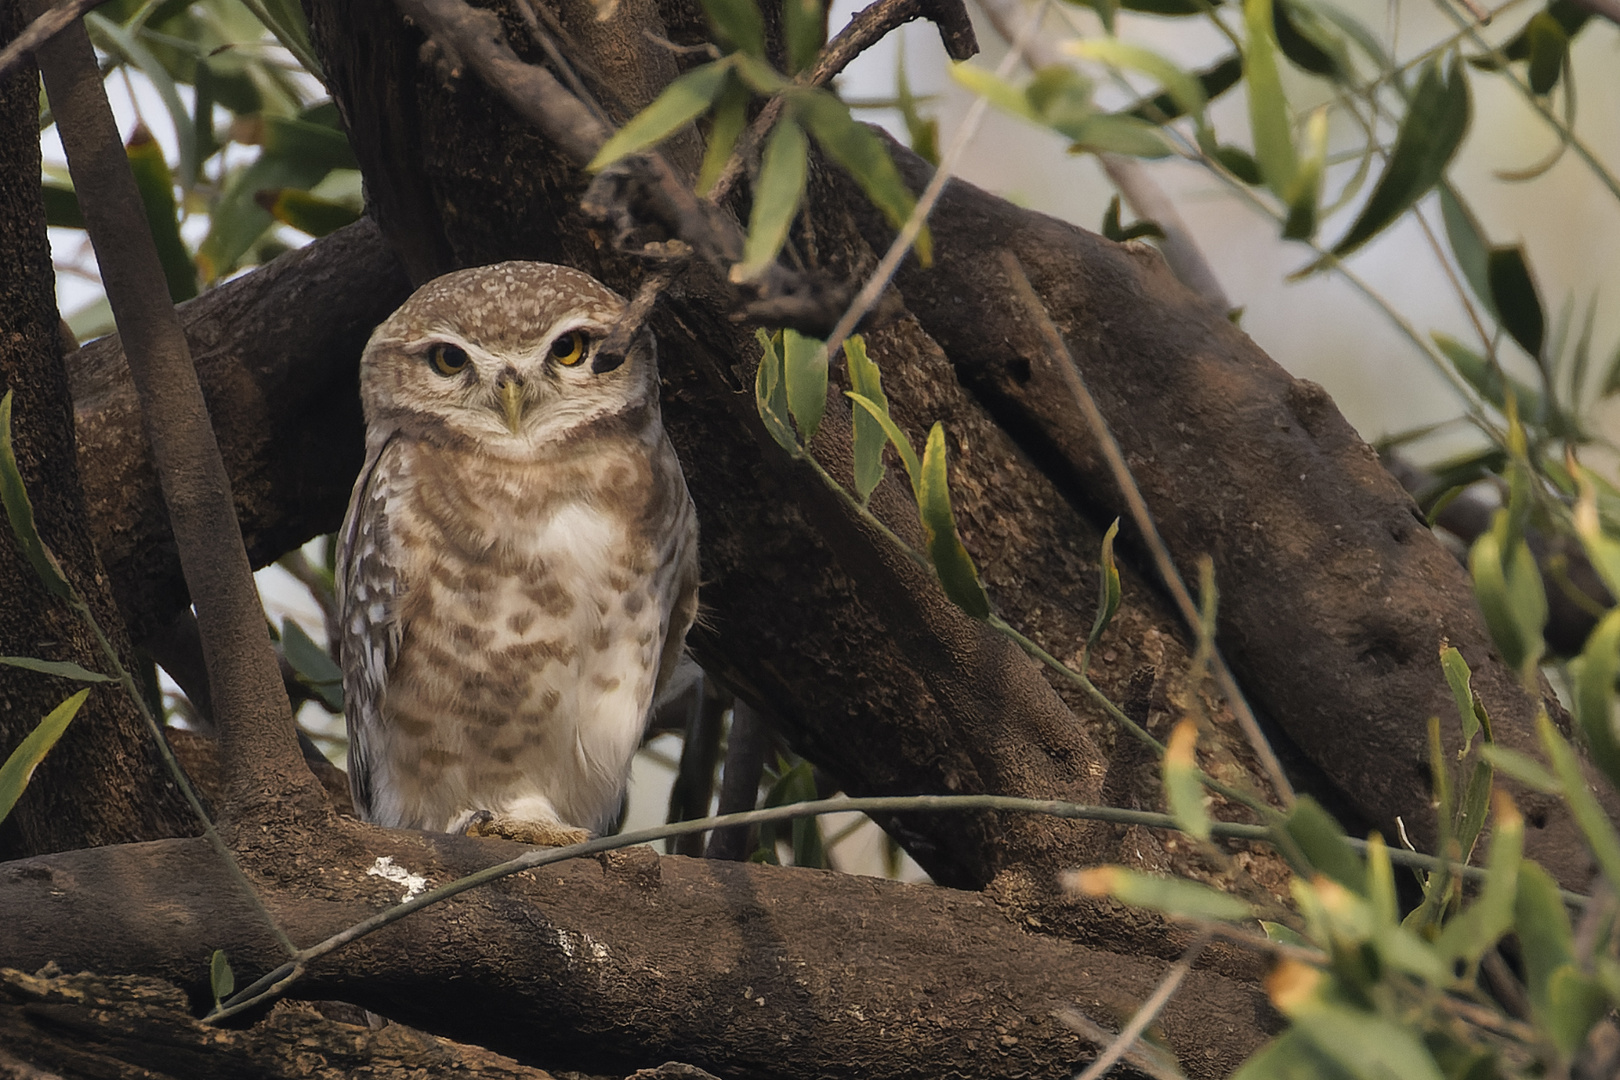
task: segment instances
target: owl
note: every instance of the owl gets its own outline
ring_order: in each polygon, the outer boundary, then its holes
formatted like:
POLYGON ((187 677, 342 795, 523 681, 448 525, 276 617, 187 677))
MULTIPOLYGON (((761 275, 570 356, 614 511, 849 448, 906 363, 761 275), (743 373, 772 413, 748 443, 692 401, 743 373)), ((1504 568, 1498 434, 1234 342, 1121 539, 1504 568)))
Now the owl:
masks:
POLYGON ((351 790, 360 817, 384 826, 493 835, 551 845, 577 842, 612 825, 655 697, 675 668, 697 607, 697 524, 680 465, 662 427, 654 341, 644 330, 622 356, 600 348, 627 305, 588 275, 558 265, 507 262, 451 273, 425 284, 375 330, 362 356, 360 382, 367 429, 365 464, 353 491, 340 538, 337 578, 351 790))

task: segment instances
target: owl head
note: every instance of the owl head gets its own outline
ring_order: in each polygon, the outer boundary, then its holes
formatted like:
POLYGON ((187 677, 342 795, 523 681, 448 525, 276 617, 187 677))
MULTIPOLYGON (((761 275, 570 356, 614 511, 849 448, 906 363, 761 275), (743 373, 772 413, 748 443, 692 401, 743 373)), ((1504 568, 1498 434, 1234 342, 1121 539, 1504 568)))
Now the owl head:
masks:
POLYGON ((469 444, 497 457, 531 458, 593 424, 632 413, 656 415, 658 407, 656 360, 652 337, 644 331, 623 355, 600 348, 627 306, 623 299, 588 275, 563 266, 513 261, 453 272, 426 283, 373 332, 361 359, 361 393, 369 431, 374 435, 402 432, 439 444, 469 444))

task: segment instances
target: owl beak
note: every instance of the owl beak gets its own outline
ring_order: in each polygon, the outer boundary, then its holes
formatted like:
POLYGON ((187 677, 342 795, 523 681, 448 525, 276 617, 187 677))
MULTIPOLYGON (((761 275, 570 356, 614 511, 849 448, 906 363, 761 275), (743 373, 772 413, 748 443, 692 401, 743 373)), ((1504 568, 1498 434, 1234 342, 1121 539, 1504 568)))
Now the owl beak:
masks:
POLYGON ((508 428, 512 434, 517 435, 521 433, 521 426, 526 404, 521 380, 516 378, 505 378, 499 383, 498 388, 502 413, 508 428))

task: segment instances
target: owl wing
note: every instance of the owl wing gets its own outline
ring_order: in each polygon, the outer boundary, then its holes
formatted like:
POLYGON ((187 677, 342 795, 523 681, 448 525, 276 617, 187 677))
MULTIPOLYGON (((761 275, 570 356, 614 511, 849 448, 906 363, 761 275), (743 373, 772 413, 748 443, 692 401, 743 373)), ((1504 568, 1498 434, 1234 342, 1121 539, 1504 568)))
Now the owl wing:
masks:
POLYGON ((348 772, 354 808, 362 820, 373 820, 373 766, 386 734, 382 706, 387 678, 397 656, 403 631, 397 614, 404 583, 398 571, 399 555, 389 526, 389 504, 403 473, 401 446, 390 437, 371 449, 353 492, 341 535, 337 584, 341 629, 340 657, 343 676, 345 714, 349 741, 348 772))
MULTIPOLYGON (((698 527, 697 516, 677 461, 674 468, 681 490, 674 531, 675 555, 674 598, 656 675, 654 697, 655 702, 674 674, 684 652, 686 635, 697 616, 700 572, 698 557, 698 527)), ((666 437, 662 451, 674 461, 674 452, 666 437)))

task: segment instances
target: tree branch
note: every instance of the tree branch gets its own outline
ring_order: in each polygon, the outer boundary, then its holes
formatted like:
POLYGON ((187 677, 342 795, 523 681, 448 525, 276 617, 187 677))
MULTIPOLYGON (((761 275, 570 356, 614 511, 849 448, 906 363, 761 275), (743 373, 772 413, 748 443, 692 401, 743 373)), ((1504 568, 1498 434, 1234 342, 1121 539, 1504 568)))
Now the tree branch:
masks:
POLYGON ((198 615, 222 739, 228 787, 239 810, 292 802, 287 796, 302 791, 306 807, 325 807, 296 747, 290 713, 232 505, 230 487, 185 340, 171 304, 140 199, 105 94, 92 47, 81 23, 68 28, 36 51, 108 297, 121 332, 180 555, 198 615))
MULTIPOLYGON (((411 1025, 547 1066, 619 1074, 674 1058, 740 1080, 846 1073, 853 1062, 873 1080, 930 1075, 1062 1077, 1096 1052, 1054 1015, 1075 1006, 1110 1027, 1123 1023, 1163 978, 1169 966, 1024 934, 982 897, 833 874, 654 855, 640 848, 603 861, 555 864, 420 912, 312 969, 299 993, 349 1000, 411 1025)), ((169 841, 70 853, 0 868, 0 955, 26 969, 54 960, 65 969, 116 970, 162 977, 202 990, 211 949, 225 949, 241 981, 275 964, 274 945, 252 932, 201 842, 169 841), (146 900, 163 898, 161 919, 146 900)), ((387 864, 439 883, 522 849, 520 845, 383 830, 345 822, 318 834, 295 830, 267 854, 264 898, 299 940, 315 940, 399 899, 402 885, 367 872, 387 864)), ((1262 1041, 1272 1022, 1260 991, 1205 971, 1195 971, 1159 1019, 1161 1031, 1193 1076, 1223 1076, 1262 1041)))

